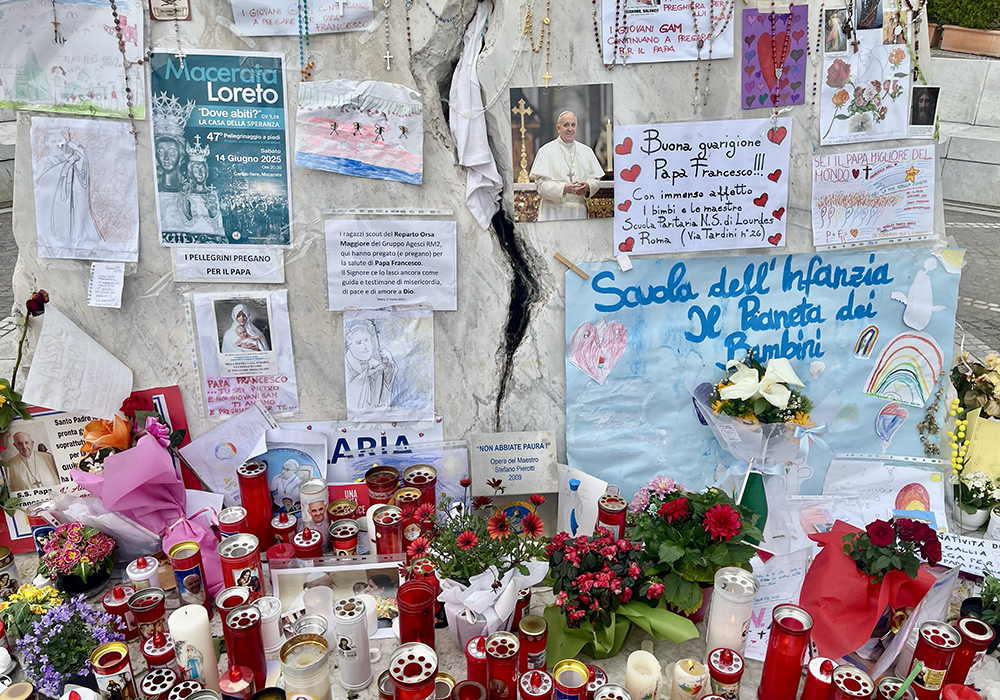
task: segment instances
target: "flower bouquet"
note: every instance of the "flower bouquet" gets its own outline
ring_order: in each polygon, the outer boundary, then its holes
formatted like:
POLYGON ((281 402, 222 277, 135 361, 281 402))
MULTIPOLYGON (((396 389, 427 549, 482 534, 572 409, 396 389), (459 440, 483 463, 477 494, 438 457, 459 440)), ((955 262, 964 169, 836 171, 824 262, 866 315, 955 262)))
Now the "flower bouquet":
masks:
POLYGON ((935 576, 920 566, 922 559, 933 566, 941 560, 942 552, 936 532, 924 522, 897 517, 891 522, 878 520, 869 524, 864 532, 838 520, 830 532, 810 535, 822 548, 807 572, 800 596, 800 605, 812 615, 814 622, 812 637, 821 655, 837 659, 864 646, 887 608, 898 611, 916 606, 935 582, 935 576))
POLYGON ((104 460, 109 456, 133 448, 143 436, 149 435, 156 439, 165 449, 175 448, 183 442, 186 430, 171 431, 166 422, 155 410, 151 400, 134 394, 127 397, 120 409, 128 420, 115 415, 111 421, 99 419, 88 422, 84 427, 83 434, 84 442, 80 450, 84 456, 77 466, 83 471, 102 474, 104 460))
POLYGON ((81 595, 50 609, 31 625, 30 632, 21 638, 16 647, 22 659, 25 675, 37 689, 49 697, 58 698, 62 693, 63 685, 78 675, 89 675, 89 657, 95 647, 108 642, 123 640, 123 635, 115 631, 111 616, 103 610, 96 610, 86 603, 81 595))
POLYGON ((4 624, 5 634, 12 640, 18 640, 31 628, 32 624, 40 619, 48 611, 63 603, 64 599, 59 591, 50 585, 40 588, 30 584, 24 584, 19 587, 17 591, 9 596, 5 602, 0 603, 0 619, 4 624))
POLYGON ((982 471, 968 472, 963 471, 952 476, 952 480, 956 502, 960 509, 970 515, 976 515, 978 511, 987 511, 1000 502, 1000 489, 991 477, 982 471))
POLYGON ((649 560, 648 568, 661 578, 666 588, 665 602, 685 614, 695 614, 705 602, 707 589, 713 584, 716 572, 723 567, 734 566, 750 570, 749 562, 756 551, 748 540, 760 541, 761 534, 756 526, 757 514, 748 508, 737 504, 721 490, 711 488, 702 493, 685 492, 671 479, 659 476, 638 491, 630 506, 634 522, 633 536, 644 543, 649 560))
MULTIPOLYGON (((462 501, 454 502, 446 495, 442 495, 437 512, 418 513, 413 517, 424 520, 422 536, 412 542, 407 552, 412 561, 423 557, 434 565, 442 590, 440 597, 456 644, 462 649, 469 638, 508 628, 520 590, 541 583, 549 566, 541 559, 546 549, 542 539, 545 524, 536 513, 530 512, 516 520, 494 508, 490 496, 474 497, 470 509, 468 501, 469 478, 460 482, 466 492, 462 501)), ((531 495, 531 503, 535 508, 545 502, 544 495, 531 495)), ((503 489, 498 480, 492 487, 497 491, 503 489)))
POLYGON ((44 553, 39 561, 38 573, 50 579, 57 580, 61 589, 70 593, 80 593, 103 583, 109 578, 114 564, 117 544, 113 538, 93 528, 75 522, 58 526, 44 546, 44 553))
POLYGON ((641 543, 614 539, 609 530, 597 526, 593 537, 580 536, 572 540, 567 532, 559 532, 547 547, 550 567, 549 579, 556 595, 555 604, 546 607, 544 615, 548 623, 547 662, 553 664, 565 658, 573 658, 581 651, 595 659, 608 658, 619 653, 636 623, 657 639, 678 642, 696 638, 697 630, 691 621, 667 610, 664 604, 665 586, 658 576, 647 574, 649 562, 641 543))
POLYGON ((727 376, 714 385, 705 383, 695 391, 694 401, 700 421, 710 427, 721 445, 745 466, 752 463, 755 469, 772 474, 784 474, 786 464, 807 458, 809 440, 823 444, 817 435, 824 430, 810 422, 811 401, 802 391, 804 385, 785 358, 771 358, 765 368, 750 351, 744 361, 732 360, 727 363, 727 376))

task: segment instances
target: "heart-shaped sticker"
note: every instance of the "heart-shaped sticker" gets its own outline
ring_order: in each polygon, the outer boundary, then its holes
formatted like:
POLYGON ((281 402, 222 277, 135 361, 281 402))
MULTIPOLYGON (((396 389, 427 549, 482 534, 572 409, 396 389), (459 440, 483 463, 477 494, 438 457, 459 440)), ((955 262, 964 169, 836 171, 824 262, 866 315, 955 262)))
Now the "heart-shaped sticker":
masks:
POLYGON ((776 234, 769 236, 767 240, 771 245, 776 246, 780 243, 782 236, 781 232, 776 234))
POLYGON ((776 169, 775 171, 767 175, 768 179, 776 183, 780 178, 782 173, 782 169, 776 169))
POLYGON ((615 147, 615 151, 617 155, 628 155, 631 153, 633 144, 631 137, 626 137, 623 142, 615 147))
POLYGON ((624 212, 628 212, 632 203, 631 200, 627 200, 617 205, 618 210, 624 212))
POLYGON ((754 199, 753 202, 756 206, 762 207, 766 206, 768 199, 768 194, 764 192, 763 194, 754 199))
POLYGON ((776 144, 781 144, 787 134, 787 129, 783 126, 775 128, 768 129, 767 136, 768 140, 776 144))
POLYGON ((627 253, 632 251, 634 244, 634 238, 630 236, 626 240, 619 244, 618 248, 620 252, 627 253))
POLYGON ((637 164, 627 169, 623 169, 620 173, 623 180, 630 182, 635 182, 641 172, 641 167, 637 164))
POLYGON ((777 219, 780 220, 785 212, 785 209, 786 208, 782 207, 772 212, 773 216, 777 219))
POLYGON ((852 237, 857 237, 859 233, 859 229, 850 229, 850 233, 852 237))

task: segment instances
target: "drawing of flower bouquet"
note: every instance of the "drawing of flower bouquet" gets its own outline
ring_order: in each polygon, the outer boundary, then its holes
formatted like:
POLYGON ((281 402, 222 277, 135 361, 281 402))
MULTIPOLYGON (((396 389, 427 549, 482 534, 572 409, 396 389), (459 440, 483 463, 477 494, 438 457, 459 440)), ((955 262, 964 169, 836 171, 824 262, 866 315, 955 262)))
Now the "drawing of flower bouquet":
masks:
POLYGON ((882 122, 888 114, 888 105, 883 104, 883 98, 894 102, 905 93, 899 82, 899 78, 906 78, 906 73, 898 70, 898 66, 907 57, 903 49, 897 47, 890 52, 887 59, 891 67, 892 74, 880 80, 874 79, 867 82, 856 80, 852 73, 851 65, 837 57, 827 71, 826 85, 837 90, 831 98, 835 111, 824 137, 829 134, 836 120, 850 120, 849 129, 852 133, 871 131, 874 124, 882 122), (842 114, 841 109, 846 107, 846 113, 842 114))

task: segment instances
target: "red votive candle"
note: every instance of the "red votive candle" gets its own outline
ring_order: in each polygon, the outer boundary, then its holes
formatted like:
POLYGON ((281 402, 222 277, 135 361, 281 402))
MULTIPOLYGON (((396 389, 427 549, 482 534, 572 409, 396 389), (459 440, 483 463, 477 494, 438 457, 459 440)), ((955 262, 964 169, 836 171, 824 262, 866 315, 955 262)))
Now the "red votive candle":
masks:
POLYGON ((227 641, 230 664, 250 668, 254 679, 267 679, 267 665, 261 631, 261 622, 262 618, 260 610, 255 605, 246 605, 236 608, 225 617, 224 625, 228 632, 227 641))
POLYGON ((467 666, 467 678, 486 687, 487 681, 486 638, 484 635, 471 638, 466 645, 465 653, 467 666))
POLYGON ((418 464, 408 467, 403 471, 402 478, 404 485, 411 488, 417 488, 421 493, 421 505, 427 504, 436 505, 436 492, 437 474, 436 470, 433 466, 425 464, 418 464))
POLYGON ((772 623, 761 680, 757 690, 758 700, 795 700, 802 669, 804 655, 810 639, 810 634, 813 623, 812 617, 802 608, 793 604, 783 604, 774 608, 772 614, 772 623))
POLYGON ((957 684, 950 684, 943 687, 942 696, 943 700, 982 700, 981 695, 968 686, 957 684))
POLYGON ((825 657, 816 657, 809 662, 807 669, 807 676, 801 700, 825 700, 829 697, 833 671, 835 667, 833 660, 825 657))
POLYGON ((382 505, 376 507, 373 513, 373 519, 375 530, 376 553, 381 555, 402 553, 402 513, 400 507, 393 505, 382 505))
POLYGON ((266 462, 250 460, 238 467, 237 472, 242 507, 246 510, 247 520, 247 525, 249 532, 257 537, 260 548, 266 551, 274 542, 271 526, 272 512, 272 502, 267 475, 267 466, 266 462))
POLYGON ((938 700, 949 666, 962 641, 960 635, 952 626, 940 621, 927 621, 920 626, 918 639, 910 667, 910 672, 919 661, 924 667, 914 680, 912 687, 918 700, 938 700))
POLYGON ((399 471, 392 467, 384 467, 374 466, 365 473, 365 480, 369 493, 370 507, 382 504, 388 504, 398 487, 399 481, 399 471))
POLYGON ((516 636, 509 632, 502 631, 491 634, 486 641, 488 689, 489 700, 517 700, 517 674, 519 642, 516 636))
POLYGON ((832 685, 829 700, 869 700, 875 694, 875 683, 867 673, 855 667, 843 665, 835 668, 832 674, 832 685))
POLYGON ((962 640, 958 649, 953 657, 944 681, 945 685, 956 684, 965 685, 970 668, 983 654, 995 637, 995 633, 992 627, 981 620, 973 617, 963 617, 958 620, 955 626, 962 640))
POLYGON ((417 642, 424 644, 434 650, 435 638, 435 629, 434 622, 436 603, 433 586, 425 580, 410 580, 399 586, 397 593, 397 606, 399 613, 400 643, 417 642))

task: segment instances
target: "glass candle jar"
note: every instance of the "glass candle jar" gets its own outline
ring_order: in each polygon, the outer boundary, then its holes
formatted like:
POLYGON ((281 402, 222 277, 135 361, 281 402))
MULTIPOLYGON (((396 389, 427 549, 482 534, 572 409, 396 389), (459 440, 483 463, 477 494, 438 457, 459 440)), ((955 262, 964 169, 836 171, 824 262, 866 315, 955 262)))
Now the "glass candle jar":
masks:
POLYGON ((970 668, 983 655, 995 636, 993 628, 978 618, 964 617, 958 620, 955 626, 962 640, 950 663, 945 679, 944 684, 965 684, 970 668))
POLYGON ((399 473, 397 469, 385 466, 374 466, 365 472, 365 481, 368 488, 370 503, 369 507, 389 503, 399 484, 399 473))
POLYGON ((745 669, 743 657, 736 651, 727 648, 717 649, 709 653, 708 664, 712 693, 731 700, 739 700, 741 679, 745 669))
POLYGON ((333 554, 335 556, 355 556, 358 552, 358 544, 360 528, 355 520, 351 519, 342 519, 335 522, 330 525, 330 536, 333 554))
POLYGON ((609 486, 605 493, 598 500, 598 526, 602 526, 609 530, 614 539, 624 539, 625 535, 627 507, 627 502, 620 494, 618 487, 614 486, 609 486))
POLYGON ((707 633, 707 650, 726 648, 742 654, 745 650, 753 604, 760 584, 753 574, 737 567, 724 567, 716 572, 714 582, 707 633))
POLYGON ((228 614, 228 613, 240 606, 251 603, 251 593, 249 588, 245 586, 229 586, 231 587, 225 588, 216 595, 215 602, 223 622, 228 614))
POLYGON ((809 642, 813 619, 805 610, 795 604, 782 604, 774 608, 772 614, 772 623, 761 680, 757 690, 758 700, 795 700, 803 664, 804 655, 809 642))
POLYGON ((606 685, 608 680, 606 672, 601 668, 592 664, 587 664, 588 671, 587 694, 587 700, 592 700, 597 690, 606 685))
POLYGON ((544 617, 537 615, 528 615, 521 619, 518 626, 519 656, 519 670, 522 674, 529 670, 546 669, 546 663, 547 623, 544 617))
POLYGON ((832 674, 832 682, 829 700, 867 700, 875 694, 875 683, 867 673, 855 667, 843 665, 835 668, 832 674))
POLYGON ((429 504, 436 505, 436 494, 437 474, 436 470, 433 466, 425 464, 417 464, 406 468, 402 474, 402 479, 405 486, 412 488, 417 488, 421 493, 421 505, 429 504))
POLYGON ((418 642, 402 643, 390 656, 389 670, 394 686, 394 700, 427 700, 435 696, 438 667, 438 658, 433 648, 418 642))
POLYGON ((392 504, 397 506, 401 509, 404 519, 415 511, 421 504, 421 492, 418 488, 404 487, 397 490, 393 496, 392 504))
POLYGON ((531 592, 530 588, 526 588, 519 591, 517 600, 511 623, 510 630, 517 630, 520 622, 523 617, 529 613, 531 598, 531 592))
POLYGON ((486 642, 488 684, 487 688, 489 700, 517 700, 517 674, 519 642, 516 636, 509 632, 499 631, 488 636, 486 642))
POLYGON ((924 666, 913 681, 912 687, 918 700, 938 700, 949 665, 961 643, 961 636, 952 626, 940 621, 927 621, 920 626, 918 638, 910 668, 910 672, 918 661, 924 666))
POLYGON ((552 700, 554 693, 554 683, 551 675, 542 669, 524 671, 520 676, 518 682, 518 688, 521 700, 552 700))
POLYGON ((227 644, 231 644, 228 649, 230 663, 250 668, 254 678, 263 686, 267 676, 267 665, 262 638, 261 627, 262 616, 260 610, 252 605, 245 605, 235 609, 226 615, 223 627, 228 631, 227 644))
POLYGON ((397 606, 399 614, 400 643, 417 642, 425 644, 433 649, 435 644, 435 629, 434 620, 436 604, 433 587, 428 582, 420 580, 411 580, 400 585, 397 591, 397 606))
POLYGON ((355 500, 343 498, 335 500, 330 503, 327 509, 330 522, 336 522, 337 520, 348 519, 355 520, 358 504, 355 500))
POLYGON ((249 460, 237 469, 237 474, 241 500, 241 506, 246 510, 248 531, 257 537, 260 547, 265 550, 274 544, 273 535, 270 527, 272 510, 272 500, 268 480, 268 466, 264 461, 249 460))
POLYGON ((451 700, 487 700, 488 695, 486 689, 481 683, 471 680, 465 680, 457 683, 452 692, 451 700))
POLYGON ((373 518, 375 533, 376 552, 380 555, 402 553, 402 511, 397 505, 382 505, 374 507, 373 518))
POLYGON ((331 686, 329 670, 329 652, 326 640, 319 635, 298 635, 289 640, 281 647, 280 659, 286 694, 291 697, 299 697, 304 696, 310 700, 331 700, 331 686))

